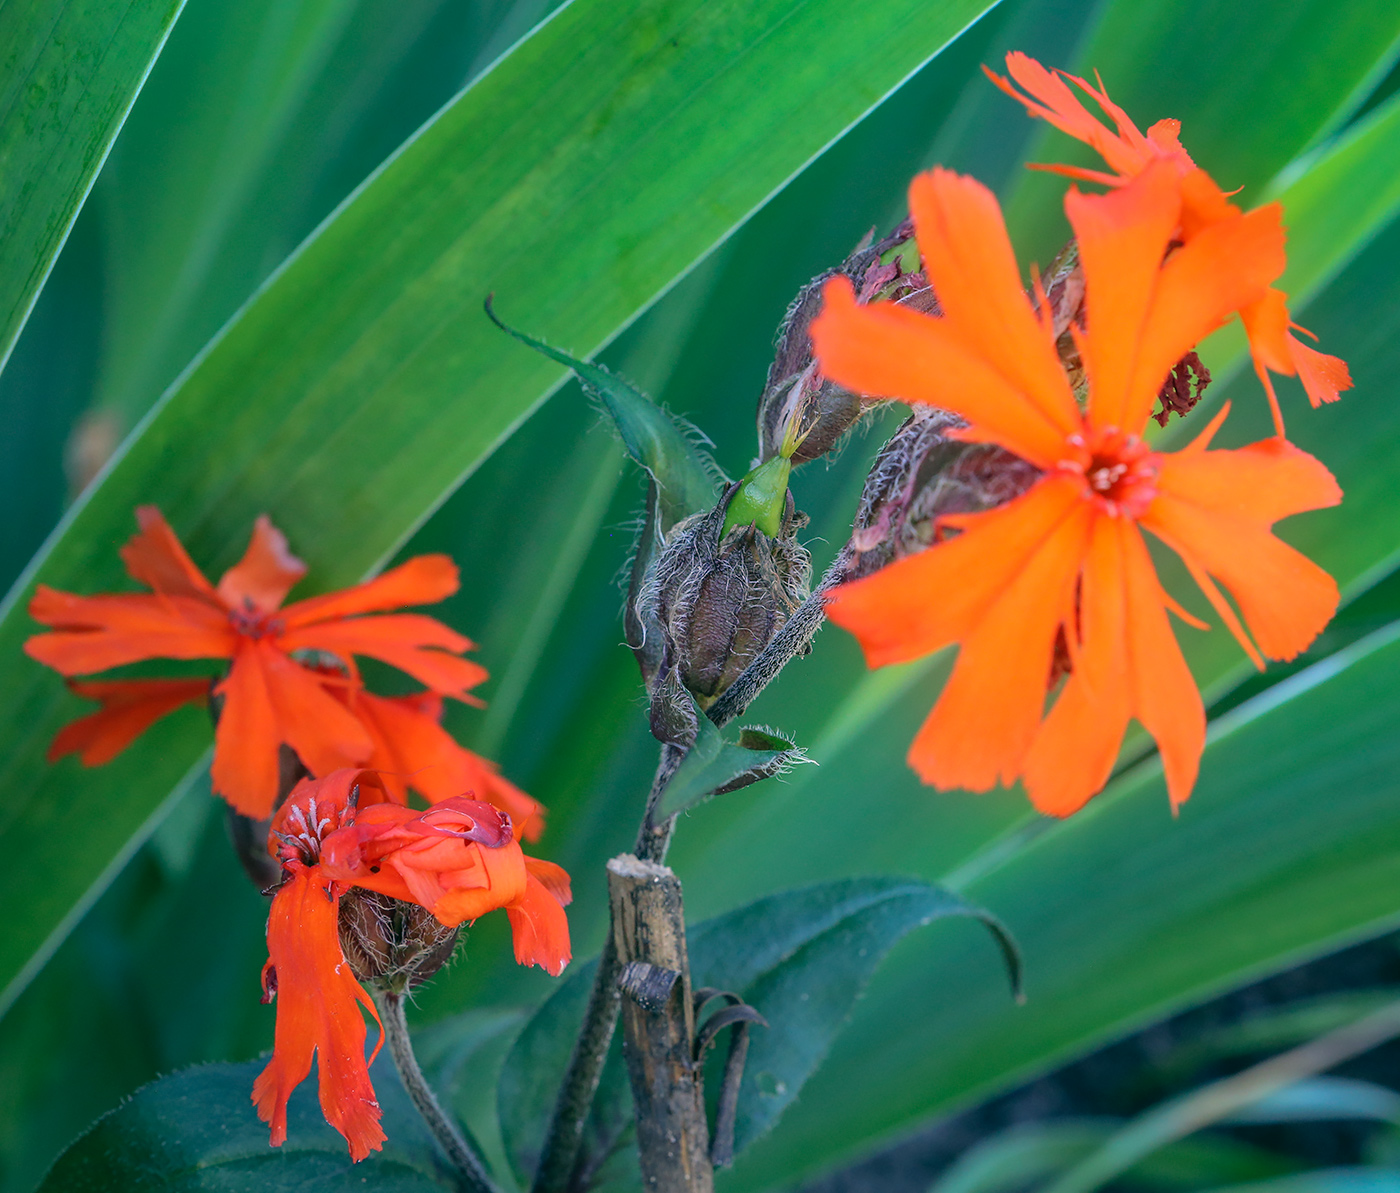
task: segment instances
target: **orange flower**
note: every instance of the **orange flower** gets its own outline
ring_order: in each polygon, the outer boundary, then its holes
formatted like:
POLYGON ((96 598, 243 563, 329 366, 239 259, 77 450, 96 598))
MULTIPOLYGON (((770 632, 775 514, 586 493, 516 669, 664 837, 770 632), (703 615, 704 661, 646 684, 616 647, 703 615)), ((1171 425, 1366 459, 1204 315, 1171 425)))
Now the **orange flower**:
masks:
MULTIPOLYGON (((1214 181, 1195 164, 1178 139, 1180 121, 1167 119, 1156 122, 1144 135, 1102 89, 1063 72, 1051 72, 1023 53, 1011 52, 1005 62, 1016 85, 987 69, 987 76, 1006 93, 1021 102, 1031 114, 1089 145, 1103 157, 1110 173, 1059 165, 1043 165, 1034 167, 1116 187, 1124 185, 1156 162, 1169 162, 1182 182, 1180 237, 1187 241, 1213 224, 1237 216, 1239 211, 1214 181), (1097 103, 1116 126, 1110 130, 1085 107, 1066 79, 1097 103)), ((1312 335, 1290 321, 1285 293, 1271 287, 1258 300, 1241 310, 1256 370, 1268 396, 1279 436, 1285 430, 1269 371, 1298 376, 1313 406, 1336 400, 1352 383, 1345 361, 1310 348, 1291 333, 1293 329, 1312 335)))
POLYGON ((485 802, 453 797, 420 813, 386 802, 363 809, 353 826, 327 836, 321 848, 325 871, 340 881, 423 906, 448 928, 473 920, 491 910, 505 907, 511 922, 517 962, 539 965, 557 977, 571 958, 567 921, 562 909, 572 900, 568 876, 558 865, 522 855, 509 816, 485 802))
POLYGON ((354 655, 376 658, 410 674, 438 694, 471 701, 468 689, 487 677, 484 667, 458 656, 473 644, 432 617, 384 611, 443 600, 459 588, 457 568, 446 555, 419 556, 365 584, 281 607, 283 599, 307 570, 266 517, 259 518, 245 556, 213 586, 197 569, 157 509, 144 506, 136 512, 140 530, 120 552, 130 575, 153 593, 80 597, 40 585, 29 607, 32 617, 56 631, 29 639, 26 652, 65 675, 88 673, 151 658, 231 658, 230 670, 213 691, 222 700, 212 772, 214 790, 245 815, 262 818, 270 812, 277 789, 279 744, 288 744, 315 775, 370 758, 375 745, 367 728, 324 688, 315 671, 292 658, 297 651, 330 653, 358 684, 354 655))
MULTIPOLYGON (((545 807, 500 775, 494 764, 460 746, 441 726, 442 698, 433 692, 390 698, 373 695, 366 690, 330 681, 327 689, 345 702, 370 735, 374 749, 364 765, 379 772, 390 796, 396 803, 407 804, 407 788, 411 787, 432 803, 464 795, 489 802, 507 813, 517 825, 520 838, 534 843, 544 831, 545 807)), ((345 759, 347 766, 356 760, 345 759)))
POLYGON ((1021 777, 1036 807, 1061 816, 1076 810, 1107 781, 1129 718, 1137 718, 1158 741, 1174 806, 1189 797, 1204 744, 1204 709, 1165 612, 1191 620, 1160 587, 1140 526, 1176 550, 1252 659, 1294 657, 1322 629, 1338 603, 1331 577, 1269 532, 1280 516, 1337 503, 1341 493, 1323 465, 1280 438, 1234 451, 1206 450, 1217 423, 1182 453, 1154 453, 1139 437, 1161 383, 1173 364, 1234 310, 1257 300, 1284 265, 1277 206, 1219 220, 1167 255, 1181 220, 1181 190, 1173 163, 1152 163, 1132 181, 1101 197, 1070 192, 1065 207, 1078 239, 1086 281, 1087 331, 1078 338, 1091 386, 1087 410, 1081 413, 1056 351, 1054 329, 1027 300, 995 197, 976 182, 939 169, 915 179, 909 196, 920 248, 945 314, 941 319, 890 304, 858 306, 848 281, 833 278, 811 333, 824 375, 859 392, 940 406, 968 420, 963 438, 1000 444, 1043 471, 1026 494, 990 512, 945 518, 957 536, 832 592, 828 615, 858 636, 871 666, 908 661, 956 642, 962 647, 948 684, 910 750, 910 763, 928 783, 980 791, 1021 777), (1044 709, 1058 639, 1066 646, 1073 671, 1047 716, 1044 709), (1231 591, 1253 636, 1252 642, 1213 582, 1231 591))
POLYGON ((277 999, 277 1022, 273 1057, 255 1083, 252 1097, 262 1119, 270 1123, 273 1147, 286 1140, 286 1103, 293 1089, 309 1074, 313 1055, 319 1055, 320 1103, 328 1121, 346 1138, 356 1162, 381 1146, 380 1111, 370 1081, 364 1051, 366 1028, 357 1003, 378 1020, 372 1001, 356 980, 341 950, 338 926, 339 898, 354 885, 424 906, 449 928, 503 906, 511 919, 519 962, 540 965, 557 976, 571 957, 564 906, 569 900, 568 877, 560 867, 522 856, 509 816, 482 802, 452 798, 420 813, 385 802, 390 795, 375 771, 344 768, 318 780, 303 780, 275 816, 268 850, 281 859, 287 879, 275 894, 268 924, 269 961, 264 969, 265 1000, 277 999))

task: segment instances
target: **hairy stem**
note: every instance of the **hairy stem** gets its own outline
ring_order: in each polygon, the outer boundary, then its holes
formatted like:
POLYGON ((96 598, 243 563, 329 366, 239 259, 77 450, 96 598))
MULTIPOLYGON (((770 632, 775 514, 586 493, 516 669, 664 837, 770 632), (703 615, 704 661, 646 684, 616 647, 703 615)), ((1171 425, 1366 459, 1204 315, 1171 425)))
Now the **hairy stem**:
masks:
POLYGON ((850 547, 842 549, 809 597, 798 608, 764 649, 707 711, 710 721, 721 727, 744 712, 789 661, 803 653, 824 622, 824 600, 826 593, 844 580, 851 561, 850 547))
MULTIPOLYGON (((611 932, 603 946, 584 1018, 561 1086, 531 1193, 569 1193, 577 1166, 584 1129, 620 1013, 619 960, 611 932)), ((842 550, 810 596, 727 692, 708 711, 709 719, 720 727, 740 714, 777 675, 790 660, 802 653, 824 621, 824 594, 844 579, 851 558, 848 548, 842 550)), ((675 820, 674 815, 657 824, 655 816, 664 790, 685 756, 686 748, 664 742, 633 853, 641 860, 661 864, 667 854, 675 820)))
POLYGON ((405 994, 389 991, 376 991, 376 999, 391 1055, 406 1091, 434 1137, 459 1173, 462 1188, 468 1193, 500 1193, 480 1159, 472 1149, 459 1128, 442 1108, 424 1075, 413 1052, 404 1009, 405 994))

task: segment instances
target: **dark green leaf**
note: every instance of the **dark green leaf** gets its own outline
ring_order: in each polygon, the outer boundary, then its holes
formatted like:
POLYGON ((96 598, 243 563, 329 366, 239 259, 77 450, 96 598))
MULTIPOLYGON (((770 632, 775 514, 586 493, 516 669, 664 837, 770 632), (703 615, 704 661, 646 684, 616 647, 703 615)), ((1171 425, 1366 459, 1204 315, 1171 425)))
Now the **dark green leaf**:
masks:
POLYGON ((693 983, 738 992, 766 1018, 769 1027, 752 1029, 739 1103, 734 1144, 735 1156, 773 1127, 823 1060, 865 986, 889 949, 912 929, 945 917, 973 917, 987 926, 1000 946, 1014 989, 1019 987, 1020 957, 1009 934, 995 918, 950 892, 915 881, 886 878, 848 880, 778 894, 696 927, 689 933, 693 983))
POLYGON ((487 302, 486 312, 502 330, 551 359, 571 369, 578 377, 586 394, 599 402, 609 415, 630 457, 645 470, 656 485, 660 533, 665 535, 677 521, 714 506, 720 472, 698 445, 699 433, 665 411, 631 383, 599 364, 578 359, 503 323, 487 302))
MULTIPOLYGON (((1122 1124, 1117 1120, 1065 1119, 1010 1128, 978 1143, 964 1154, 930 1188, 928 1193, 1016 1193, 1037 1185, 1097 1150, 1122 1124)), ((1131 1171, 1131 1177, 1156 1186, 1196 1189, 1221 1183, 1264 1179, 1287 1172, 1296 1165, 1288 1159, 1230 1139, 1202 1137, 1175 1142, 1142 1160, 1131 1171)))
POLYGON ((726 741, 721 732, 696 706, 695 717, 698 727, 697 738, 662 794, 659 815, 663 818, 678 814, 715 795, 739 789, 790 769, 793 765, 811 761, 800 747, 768 730, 748 727, 742 729, 737 744, 726 741))
POLYGON ((81 206, 132 104, 182 7, 184 0, 12 0, 0 6, 0 369, 6 360, 81 206))
MULTIPOLYGON (((769 1028, 754 1029, 739 1110, 735 1153, 772 1126, 825 1055, 865 983, 890 947, 912 928, 949 916, 970 916, 981 920, 994 933, 1017 985, 1020 965, 1014 943, 995 919, 952 894, 915 881, 883 878, 849 880, 780 893, 688 929, 693 987, 708 986, 739 993, 768 1019, 769 1028)), ((590 962, 570 977, 525 1025, 507 1060, 499 1088, 500 1122, 513 1167, 523 1181, 533 1172, 554 1100, 591 987, 597 962, 590 962)), ((605 1069, 593 1123, 593 1143, 617 1137, 617 1125, 631 1112, 625 1072, 616 1054, 605 1069)))
POLYGON ((288 1102, 288 1140, 277 1150, 269 1146, 267 1126, 258 1120, 250 1099, 252 1083, 267 1061, 194 1067, 150 1084, 96 1124, 61 1156, 40 1187, 42 1193, 133 1193, 155 1187, 175 1193, 286 1193, 313 1188, 331 1193, 372 1187, 398 1193, 438 1193, 458 1186, 403 1090, 386 1055, 371 1070, 388 1140, 382 1149, 357 1165, 351 1163, 344 1139, 326 1123, 318 1105, 315 1081, 303 1081, 288 1102))

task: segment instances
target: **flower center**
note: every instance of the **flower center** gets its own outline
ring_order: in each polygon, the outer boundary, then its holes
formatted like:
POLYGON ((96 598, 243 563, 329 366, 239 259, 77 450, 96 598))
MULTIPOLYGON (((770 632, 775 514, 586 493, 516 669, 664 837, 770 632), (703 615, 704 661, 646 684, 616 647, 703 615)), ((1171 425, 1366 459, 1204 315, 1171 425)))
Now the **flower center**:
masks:
POLYGON ((245 598, 244 607, 231 609, 228 615, 229 621, 235 631, 241 635, 256 640, 281 633, 284 628, 282 620, 258 609, 253 603, 245 598))
POLYGON ((1115 428, 1109 428, 1098 435, 1090 447, 1088 463, 1084 467, 1085 480, 1093 498, 1111 516, 1140 517, 1156 495, 1157 455, 1138 436, 1125 434, 1115 428))

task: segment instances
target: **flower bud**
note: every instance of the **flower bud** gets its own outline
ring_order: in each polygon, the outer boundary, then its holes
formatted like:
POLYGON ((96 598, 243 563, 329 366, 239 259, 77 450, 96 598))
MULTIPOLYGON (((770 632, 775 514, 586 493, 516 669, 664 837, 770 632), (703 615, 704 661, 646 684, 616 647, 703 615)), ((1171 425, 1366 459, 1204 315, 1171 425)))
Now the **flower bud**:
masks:
POLYGON ((949 437, 949 432, 963 424, 954 414, 928 407, 917 407, 881 450, 869 474, 856 512, 850 544, 851 560, 845 579, 856 580, 939 541, 946 532, 939 520, 949 515, 983 511, 1001 505, 1024 493, 1041 474, 1033 465, 995 445, 968 443, 949 437))
MULTIPOLYGON (((735 680, 778 631, 807 594, 811 571, 810 556, 794 536, 807 519, 798 513, 785 484, 774 493, 776 477, 761 475, 754 481, 732 484, 714 510, 688 518, 674 528, 637 597, 641 615, 662 627, 666 642, 660 675, 673 672, 704 708, 735 680), (782 514, 770 521, 773 504, 782 514), (746 519, 729 525, 731 517, 746 519)), ((653 698, 660 694, 660 685, 654 684, 653 698)))
POLYGON ((837 270, 827 271, 805 286, 788 310, 779 332, 777 349, 758 408, 759 462, 765 462, 779 455, 789 456, 794 467, 829 453, 868 410, 881 403, 855 394, 822 377, 813 356, 808 327, 821 309, 821 288, 830 277, 842 274, 853 280, 860 302, 897 301, 927 311, 938 307, 923 273, 909 220, 880 242, 858 248, 837 270))
POLYGON ((398 991, 420 985, 440 969, 452 956, 460 929, 444 927, 433 914, 421 906, 353 886, 341 897, 338 924, 342 951, 358 979, 398 991))

